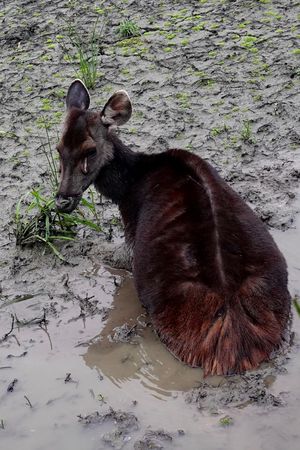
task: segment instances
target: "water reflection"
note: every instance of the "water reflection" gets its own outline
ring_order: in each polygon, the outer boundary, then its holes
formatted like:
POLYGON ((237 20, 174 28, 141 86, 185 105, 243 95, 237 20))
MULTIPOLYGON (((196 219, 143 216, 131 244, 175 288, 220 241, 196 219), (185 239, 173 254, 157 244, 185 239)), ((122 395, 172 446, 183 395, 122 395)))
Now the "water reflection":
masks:
MULTIPOLYGON (((91 367, 95 367, 117 387, 122 388, 124 384, 135 380, 140 382, 145 388, 150 389, 153 395, 160 398, 171 396, 173 391, 186 391, 196 386, 203 378, 203 373, 201 369, 193 369, 181 363, 166 349, 153 331, 150 326, 144 326, 149 321, 137 297, 132 278, 127 275, 114 298, 113 307, 106 325, 101 332, 99 341, 90 345, 84 357, 86 364, 91 367), (138 335, 128 343, 120 342, 112 342, 111 337, 115 332, 115 328, 123 325, 125 323, 129 324, 127 329, 135 329, 138 335)), ((215 377, 216 382, 220 377, 215 377)))

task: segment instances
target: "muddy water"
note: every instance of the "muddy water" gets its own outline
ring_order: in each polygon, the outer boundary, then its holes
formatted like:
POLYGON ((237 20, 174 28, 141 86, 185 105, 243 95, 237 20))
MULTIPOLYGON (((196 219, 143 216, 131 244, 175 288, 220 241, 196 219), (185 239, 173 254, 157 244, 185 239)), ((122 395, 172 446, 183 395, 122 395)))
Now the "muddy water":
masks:
MULTIPOLYGON (((66 47, 74 57, 68 37, 68 27, 71 22, 86 41, 88 34, 87 24, 93 25, 98 20, 98 75, 95 87, 91 92, 92 108, 100 109, 114 90, 124 88, 130 93, 134 106, 132 120, 122 131, 121 138, 135 150, 155 152, 171 147, 186 148, 209 160, 270 226, 289 263, 291 294, 299 294, 299 222, 293 230, 293 219, 300 206, 295 200, 300 178, 299 95, 299 0, 202 0, 138 0, 103 0, 96 2, 85 0, 5 0, 0 3, 0 87, 1 109, 0 144, 1 148, 0 271, 0 339, 11 330, 11 313, 17 316, 13 331, 0 346, 0 448, 47 450, 53 447, 94 450, 109 446, 131 448, 147 433, 148 445, 188 449, 298 449, 300 405, 298 334, 288 360, 266 365, 250 377, 208 380, 203 384, 201 370, 191 370, 174 360, 156 338, 136 300, 130 275, 112 271, 101 265, 111 250, 105 235, 83 231, 78 241, 59 248, 68 262, 63 264, 39 248, 16 249, 13 233, 15 204, 33 186, 47 187, 49 169, 41 150, 41 141, 46 142, 45 120, 54 149, 64 109, 64 97, 71 80, 79 75, 76 58, 66 59, 66 47), (126 41, 119 35, 118 28, 121 21, 129 18, 140 26, 141 36, 126 41), (88 416, 85 421, 99 421, 95 425, 78 422, 77 415, 87 416, 94 411, 109 412, 106 417, 88 416), (227 414, 235 420, 229 428, 220 427, 219 420, 227 414), (110 411, 110 407, 124 411, 124 417, 110 411), (18 379, 11 393, 6 391, 14 379, 18 379), (170 435, 156 432, 163 427, 170 435), (104 32, 100 35, 103 18, 105 22, 104 32), (138 419, 138 428, 129 412, 138 419), (284 233, 273 229, 289 229, 284 233)), ((104 229, 110 229, 113 243, 117 241, 116 208, 108 202, 97 205, 104 229)), ((300 333, 299 319, 295 314, 293 328, 300 333)))
POLYGON ((145 313, 137 297, 132 278, 127 277, 112 303, 114 308, 104 328, 100 334, 100 341, 91 345, 84 357, 86 364, 91 367, 96 367, 116 386, 134 395, 140 396, 145 388, 155 397, 163 400, 167 397, 171 396, 173 391, 185 391, 195 386, 197 382, 203 379, 201 369, 191 370, 186 366, 180 363, 167 351, 153 331, 145 313), (119 325, 128 324, 124 331, 119 325), (138 383, 130 383, 134 380, 138 383))
MULTIPOLYGON (((187 402, 187 392, 203 383, 202 370, 185 367, 170 355, 152 331, 145 312, 137 300, 131 276, 125 272, 119 272, 94 264, 85 273, 89 284, 107 285, 107 293, 102 297, 105 304, 114 308, 100 319, 99 313, 90 317, 68 302, 53 306, 45 305, 48 315, 48 323, 18 325, 6 341, 1 345, 0 358, 0 418, 3 422, 4 429, 0 429, 1 448, 32 449, 68 448, 93 450, 105 448, 133 448, 149 428, 155 431, 163 429, 169 433, 165 439, 158 441, 165 448, 178 448, 199 449, 199 441, 205 449, 240 449, 242 444, 242 449, 299 449, 300 427, 299 411, 300 391, 299 378, 300 362, 298 349, 300 326, 299 317, 295 314, 293 328, 296 332, 295 342, 281 370, 256 372, 262 377, 268 392, 282 400, 280 406, 261 404, 258 398, 237 405, 224 404, 218 396, 201 407, 197 404, 187 402), (77 414, 83 416, 97 411, 101 414, 108 411, 109 407, 136 415, 139 429, 130 429, 121 435, 115 420, 109 418, 100 424, 88 425, 78 422, 77 414), (233 424, 227 427, 221 426, 220 421, 227 414, 233 419, 233 424), (13 379, 18 379, 11 393, 6 391, 13 379), (121 283, 113 295, 113 285, 121 283)), ((300 234, 300 219, 296 228, 285 232, 275 231, 273 235, 286 256, 289 266, 291 295, 300 294, 300 259, 298 249, 300 234)), ((42 319, 40 303, 37 299, 24 297, 0 310, 0 329, 9 331, 11 322, 10 313, 15 313, 19 320, 42 319)), ((214 377, 205 381, 222 395, 222 377, 214 377)), ((232 396, 239 390, 238 385, 233 386, 232 396)))

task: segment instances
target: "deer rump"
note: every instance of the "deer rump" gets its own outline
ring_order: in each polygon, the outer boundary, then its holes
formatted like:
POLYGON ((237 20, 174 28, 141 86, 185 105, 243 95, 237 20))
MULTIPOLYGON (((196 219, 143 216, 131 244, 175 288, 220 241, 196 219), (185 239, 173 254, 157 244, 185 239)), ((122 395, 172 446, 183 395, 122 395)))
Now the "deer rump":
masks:
POLYGON ((152 155, 153 165, 133 187, 126 200, 120 207, 126 228, 127 238, 133 245, 133 271, 139 298, 149 312, 154 328, 162 341, 175 356, 185 363, 194 367, 202 366, 205 375, 241 373, 247 370, 256 368, 261 362, 269 358, 271 352, 279 347, 283 339, 290 313, 290 298, 287 288, 287 273, 285 260, 264 225, 240 197, 223 181, 209 164, 197 156, 182 150, 171 150, 163 154, 152 155))

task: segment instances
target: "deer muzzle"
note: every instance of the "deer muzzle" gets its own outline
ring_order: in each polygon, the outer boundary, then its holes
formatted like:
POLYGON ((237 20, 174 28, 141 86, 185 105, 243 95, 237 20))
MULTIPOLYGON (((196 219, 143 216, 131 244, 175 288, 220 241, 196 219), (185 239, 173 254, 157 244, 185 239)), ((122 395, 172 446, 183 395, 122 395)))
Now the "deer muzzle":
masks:
POLYGON ((71 196, 69 197, 58 194, 57 195, 55 200, 56 206, 56 207, 59 212, 68 213, 72 212, 77 206, 81 200, 81 196, 71 196))

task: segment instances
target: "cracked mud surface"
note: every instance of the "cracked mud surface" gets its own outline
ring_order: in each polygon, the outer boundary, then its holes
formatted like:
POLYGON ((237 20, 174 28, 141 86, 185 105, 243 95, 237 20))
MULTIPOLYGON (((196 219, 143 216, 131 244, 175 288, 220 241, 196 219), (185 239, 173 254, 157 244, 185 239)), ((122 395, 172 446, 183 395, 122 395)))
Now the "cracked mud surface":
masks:
POLYGON ((66 58, 65 47, 69 48, 68 28, 71 23, 82 36, 88 36, 88 25, 105 22, 102 35, 98 39, 100 71, 95 88, 91 90, 92 108, 100 108, 115 89, 125 88, 132 98, 134 113, 128 125, 120 130, 121 137, 136 150, 156 152, 172 147, 186 148, 209 160, 270 227, 289 263, 291 295, 299 294, 298 276, 300 261, 296 251, 299 240, 299 227, 293 229, 297 210, 300 172, 299 79, 299 34, 300 4, 297 0, 203 1, 94 1, 45 1, 18 0, 0 2, 1 44, 0 79, 1 118, 0 129, 1 200, 0 221, 0 339, 10 331, 12 313, 15 317, 14 330, 0 345, 0 438, 4 446, 31 450, 57 447, 93 450, 105 448, 198 448, 200 437, 206 449, 236 449, 244 442, 244 449, 297 449, 299 437, 299 399, 297 345, 298 317, 294 318, 295 346, 282 365, 267 366, 241 380, 208 380, 203 383, 201 371, 194 371, 173 360, 154 335, 135 299, 131 280, 126 273, 109 270, 101 264, 108 261, 122 237, 117 218, 117 207, 99 198, 98 205, 105 233, 82 231, 77 241, 59 247, 68 263, 62 263, 40 248, 25 249, 15 248, 13 216, 18 199, 32 188, 48 184, 48 169, 40 144, 46 141, 45 122, 54 148, 64 111, 64 95, 78 68, 77 63, 66 58), (111 421, 85 428, 76 416, 87 417, 95 411, 105 415, 110 409, 137 417, 139 428, 126 432, 111 421), (118 33, 118 23, 129 18, 139 25, 142 35, 123 40, 118 33), (234 424, 226 429, 219 426, 219 419, 226 414, 234 418, 234 424), (111 311, 113 296, 116 309, 111 311))

